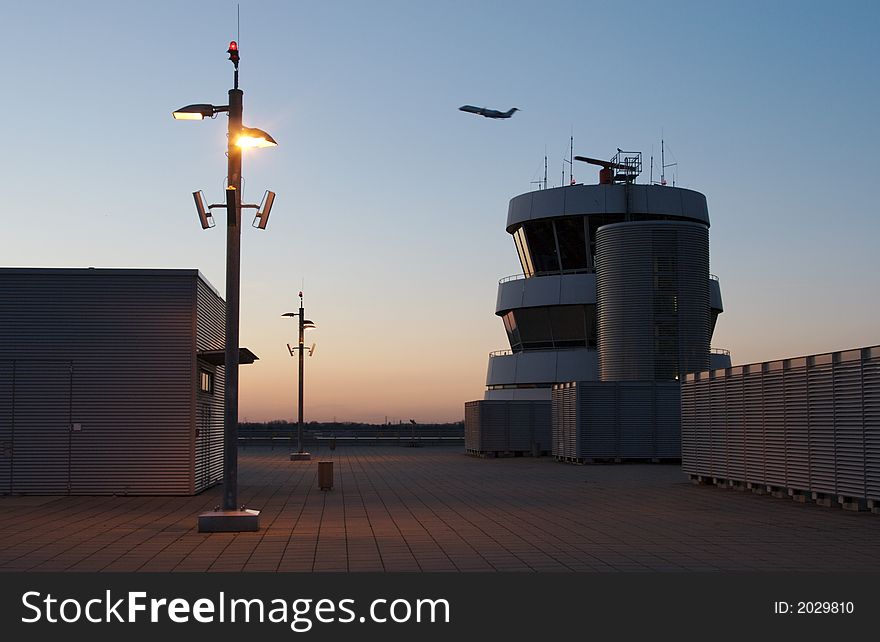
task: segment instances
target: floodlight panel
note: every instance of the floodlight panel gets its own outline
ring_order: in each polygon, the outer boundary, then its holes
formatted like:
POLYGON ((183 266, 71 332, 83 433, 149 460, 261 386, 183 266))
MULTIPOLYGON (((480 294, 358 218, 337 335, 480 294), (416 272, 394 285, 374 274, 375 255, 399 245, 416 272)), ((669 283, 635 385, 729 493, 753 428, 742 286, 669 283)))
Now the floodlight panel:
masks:
POLYGON ((267 224, 269 215, 271 211, 275 197, 275 193, 269 190, 265 192, 254 221, 255 227, 261 229, 265 229, 267 224))
POLYGON ((201 190, 192 193, 197 211, 200 223, 203 229, 214 227, 215 223, 206 202, 203 192, 201 190))

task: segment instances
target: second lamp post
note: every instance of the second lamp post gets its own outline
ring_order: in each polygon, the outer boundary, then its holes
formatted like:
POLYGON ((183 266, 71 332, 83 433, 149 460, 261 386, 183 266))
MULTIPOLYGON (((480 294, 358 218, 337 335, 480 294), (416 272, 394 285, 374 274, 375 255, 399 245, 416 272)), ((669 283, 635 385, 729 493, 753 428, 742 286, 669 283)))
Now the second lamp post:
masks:
MULTIPOLYGON (((304 382, 304 333, 306 329, 316 328, 315 324, 304 317, 303 293, 299 291, 300 305, 298 313, 286 313, 281 316, 288 317, 298 317, 299 322, 298 347, 292 347, 287 344, 290 355, 294 357, 294 352, 298 351, 299 363, 298 393, 297 451, 290 453, 290 461, 310 460, 310 454, 304 451, 303 442, 303 404, 304 382)), ((314 352, 315 345, 313 344, 309 350, 310 357, 314 352)))

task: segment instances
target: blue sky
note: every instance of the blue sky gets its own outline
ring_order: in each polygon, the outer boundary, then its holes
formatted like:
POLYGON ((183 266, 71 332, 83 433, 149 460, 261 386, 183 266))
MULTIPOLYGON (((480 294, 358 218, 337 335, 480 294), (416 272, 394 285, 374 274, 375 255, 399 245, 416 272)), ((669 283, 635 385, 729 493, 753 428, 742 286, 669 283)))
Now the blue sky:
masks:
MULTIPOLYGON (((241 1, 241 85, 245 93, 245 123, 271 131, 280 147, 250 152, 244 160, 245 198, 257 202, 266 188, 279 194, 266 232, 245 228, 243 240, 242 339, 262 360, 242 373, 242 416, 257 420, 293 416, 295 368, 283 344, 293 339, 293 324, 279 315, 293 308, 303 278, 318 351, 307 364, 307 418, 458 420, 463 402, 482 396, 487 351, 507 347, 501 322, 493 315, 497 279, 520 271, 512 241, 504 231, 508 201, 540 178, 547 149, 551 185, 558 185, 571 131, 577 154, 610 158, 617 147, 658 154, 662 131, 678 185, 706 193, 710 207, 712 271, 720 277, 725 306, 713 340, 739 363, 880 343, 878 289, 878 165, 880 90, 877 80, 879 5, 869 2, 603 3, 595 2, 261 2, 241 1), (491 121, 456 111, 462 103, 523 109, 508 121, 491 121)), ((236 34, 236 3, 127 2, 24 2, 4 8, 5 190, 4 261, 9 266, 197 267, 223 292, 223 227, 204 233, 197 224, 189 192, 202 188, 211 201, 219 200, 225 175, 225 118, 199 123, 173 121, 170 111, 192 101, 225 104, 232 73, 224 51, 236 34)), ((574 178, 594 183, 594 168, 582 167, 574 178)))

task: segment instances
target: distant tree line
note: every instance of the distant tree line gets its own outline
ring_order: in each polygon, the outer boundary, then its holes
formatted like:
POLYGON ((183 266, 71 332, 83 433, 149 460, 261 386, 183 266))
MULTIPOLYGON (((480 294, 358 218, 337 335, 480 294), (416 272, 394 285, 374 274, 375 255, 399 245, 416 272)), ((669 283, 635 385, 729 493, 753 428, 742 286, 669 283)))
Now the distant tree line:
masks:
MULTIPOLYGON (((346 421, 334 422, 312 422, 304 422, 304 431, 325 433, 343 432, 347 433, 360 432, 374 434, 378 432, 408 432, 414 429, 419 432, 435 432, 442 434, 464 430, 464 421, 443 423, 417 423, 414 428, 409 422, 403 423, 384 423, 376 424, 346 421)), ((256 432, 275 431, 280 432, 295 431, 298 423, 279 419, 265 422, 239 422, 239 430, 243 432, 252 431, 256 432)))

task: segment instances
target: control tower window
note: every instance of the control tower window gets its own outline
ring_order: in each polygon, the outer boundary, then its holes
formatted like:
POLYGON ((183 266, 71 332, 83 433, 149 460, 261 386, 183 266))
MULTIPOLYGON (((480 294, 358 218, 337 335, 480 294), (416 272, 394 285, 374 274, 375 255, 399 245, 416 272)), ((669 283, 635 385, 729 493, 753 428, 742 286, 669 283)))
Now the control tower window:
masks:
POLYGON ((553 221, 533 221, 525 225, 526 236, 528 241, 528 248, 531 252, 532 262, 536 273, 558 273, 560 270, 553 221))
POLYGON ((584 222, 582 217, 571 217, 555 220, 562 270, 566 271, 573 270, 584 270, 588 268, 585 238, 584 222))
POLYGON ((522 266, 523 272, 526 277, 530 277, 534 275, 534 269, 531 258, 523 227, 519 227, 513 235, 518 255, 522 266))
POLYGON ((507 312, 503 317, 504 324, 508 337, 511 348, 515 353, 522 349, 522 343, 520 337, 519 332, 513 312, 507 312))
POLYGON ((512 350, 516 352, 552 348, 576 348, 580 347, 595 348, 597 344, 596 321, 596 306, 589 305, 569 305, 522 308, 506 312, 502 317, 512 350))
POLYGON ((549 308, 551 326, 555 347, 559 348, 566 347, 583 347, 585 343, 585 330, 584 305, 564 305, 562 306, 554 306, 549 308))
POLYGON ((515 314, 523 347, 524 349, 553 348, 553 342, 548 311, 547 307, 539 307, 535 308, 525 308, 517 310, 515 314))

